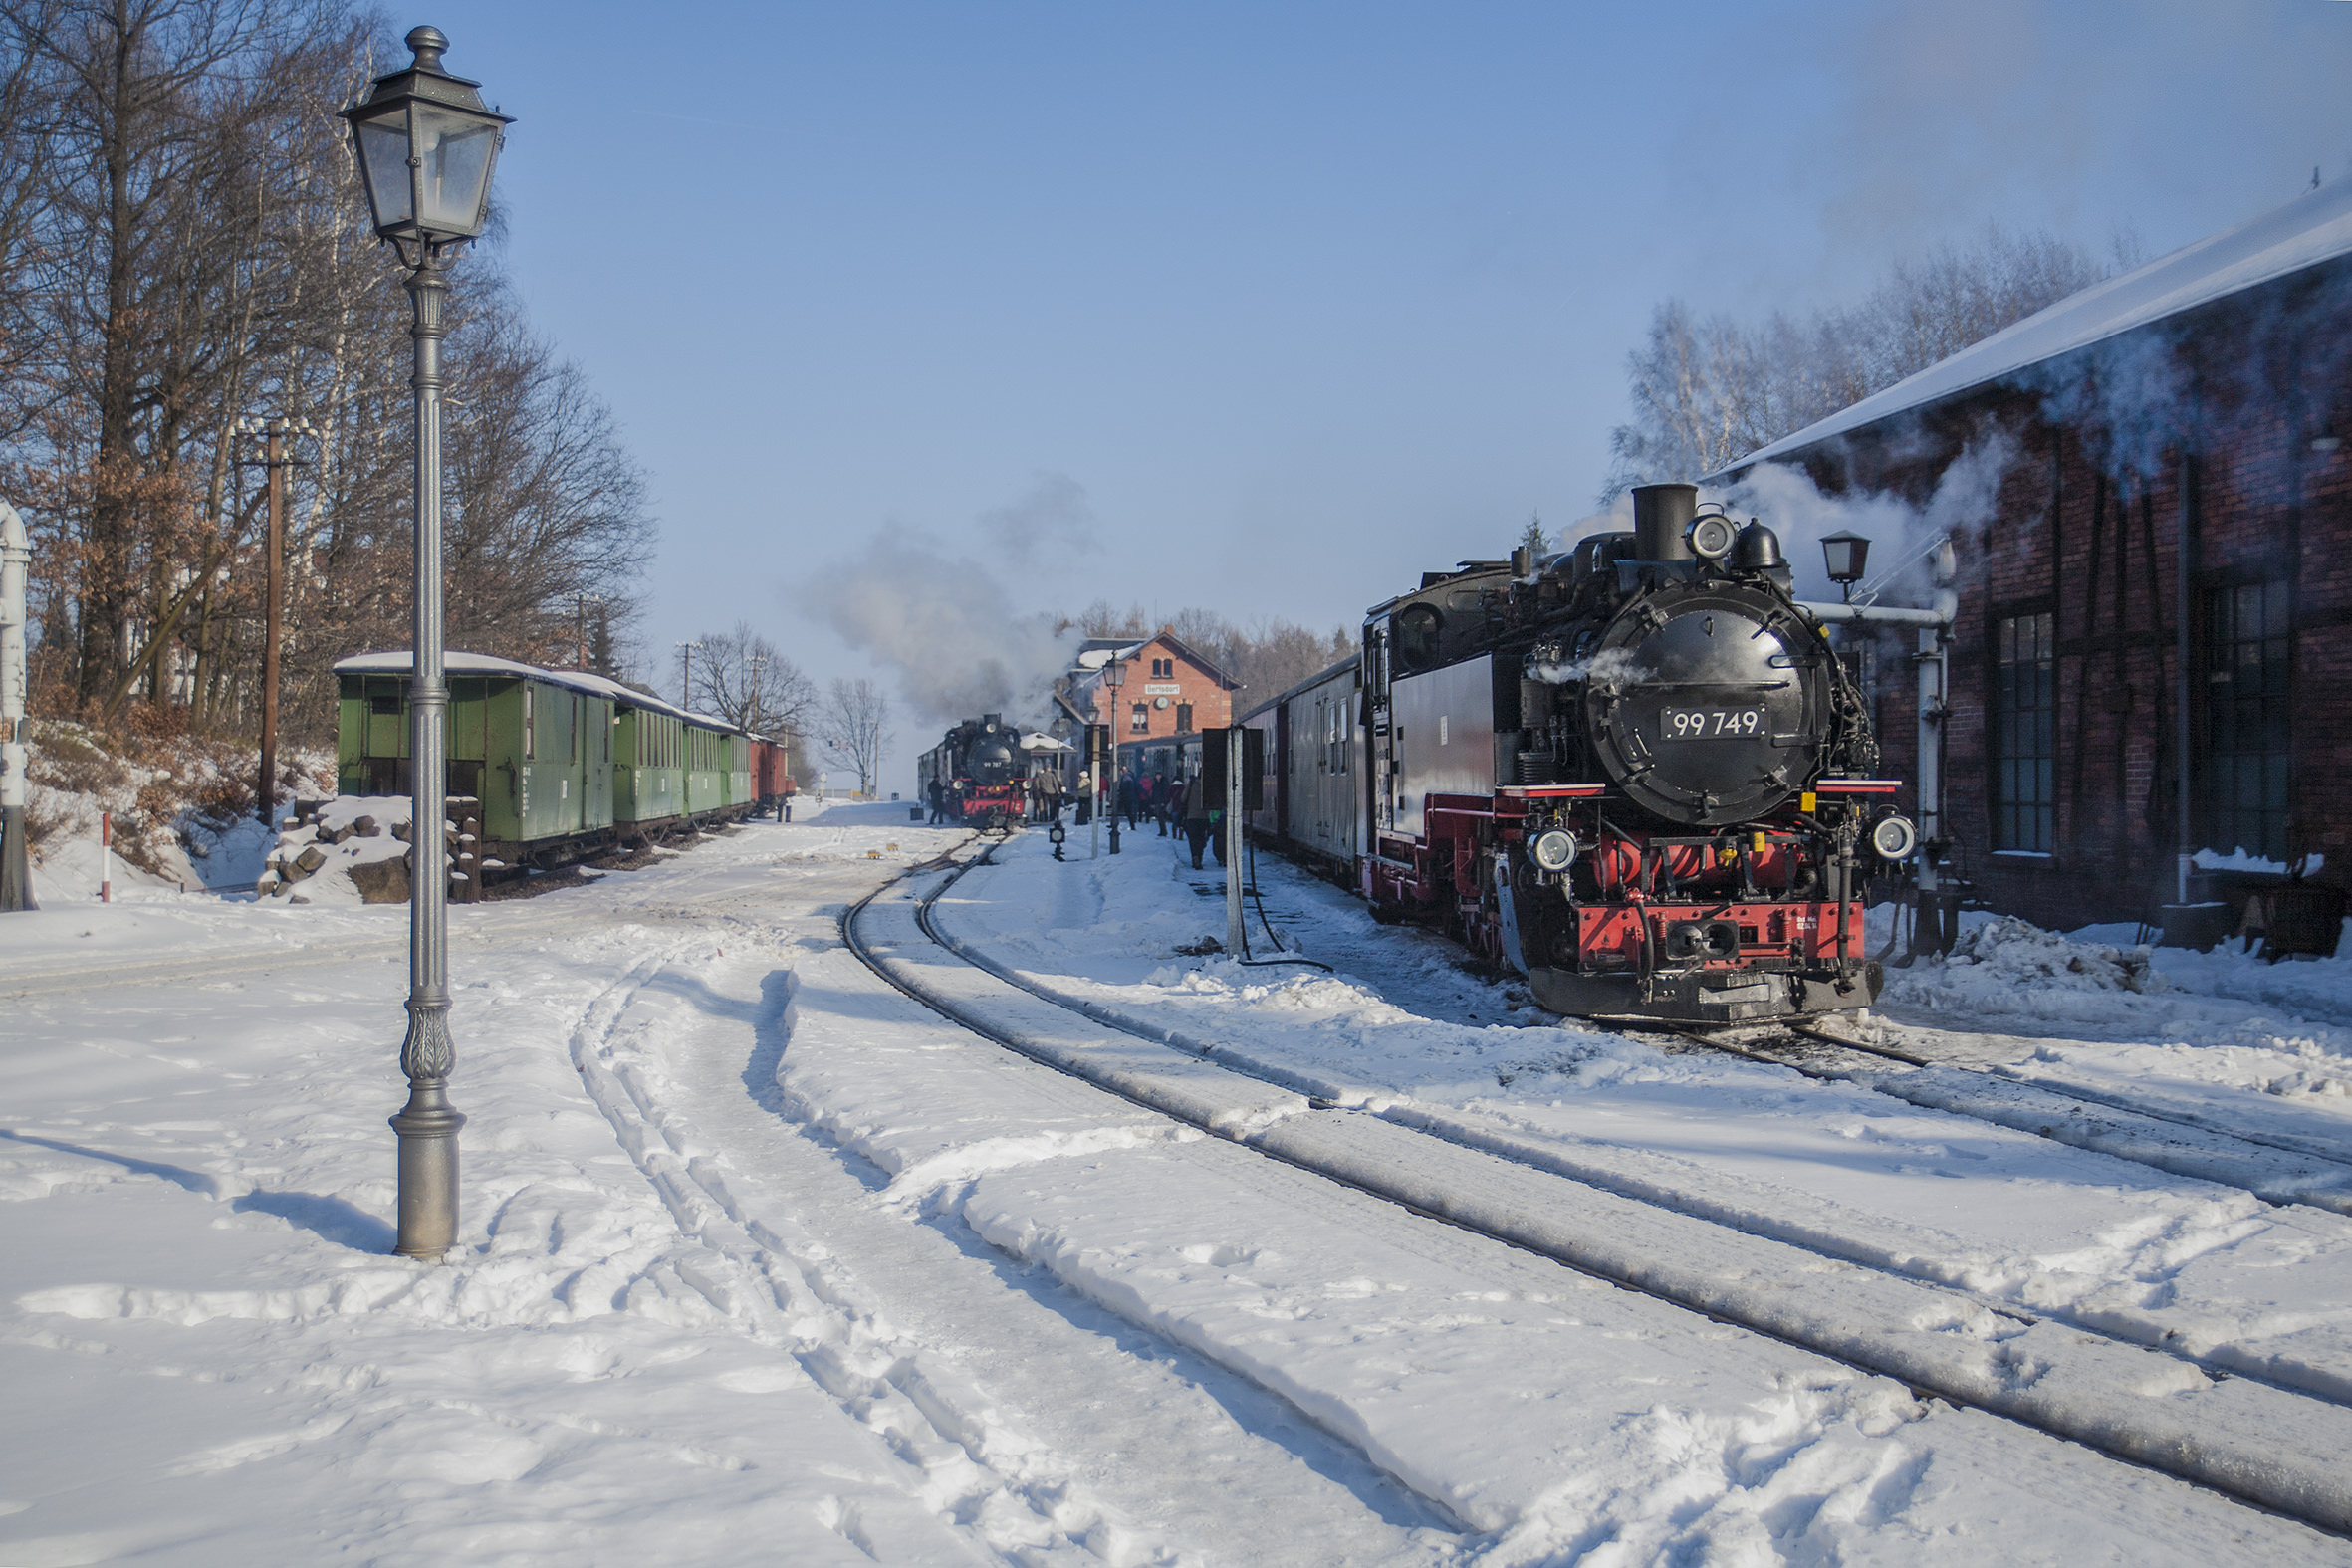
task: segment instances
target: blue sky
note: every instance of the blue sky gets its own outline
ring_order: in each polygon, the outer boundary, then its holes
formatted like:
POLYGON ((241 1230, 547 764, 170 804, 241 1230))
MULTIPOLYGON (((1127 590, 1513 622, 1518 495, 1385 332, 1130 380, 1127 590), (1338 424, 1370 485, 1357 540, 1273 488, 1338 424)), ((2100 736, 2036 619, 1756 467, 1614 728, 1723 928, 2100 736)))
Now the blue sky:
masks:
MULTIPOLYGON (((2047 226, 2099 249, 2126 228, 2156 255, 2352 171, 2352 5, 2320 0, 2273 4, 566 4, 437 2, 424 14, 453 40, 448 62, 518 117, 499 169, 511 264, 536 325, 588 369, 653 476, 663 536, 644 630, 649 650, 747 618, 815 675, 882 673, 824 620, 838 564, 877 538, 939 563, 979 560, 1017 610, 1078 606, 1095 597, 1340 624, 1430 567, 1505 549, 1531 512, 1557 527, 1589 511, 1624 404, 1624 359, 1663 297, 1747 315, 1852 297, 1892 260, 1985 225, 2047 226), (1041 548, 1009 560, 987 519, 1034 518, 1041 548)), ((929 744, 927 721, 900 724, 905 756, 929 744)))

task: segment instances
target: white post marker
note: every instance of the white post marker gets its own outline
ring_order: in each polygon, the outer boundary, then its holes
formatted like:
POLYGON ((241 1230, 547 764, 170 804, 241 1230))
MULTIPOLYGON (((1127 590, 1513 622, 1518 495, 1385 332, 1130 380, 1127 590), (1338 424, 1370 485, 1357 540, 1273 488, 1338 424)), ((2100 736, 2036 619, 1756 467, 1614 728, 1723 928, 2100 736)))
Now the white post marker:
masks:
POLYGON ((102 877, 100 893, 102 903, 111 903, 111 825, 112 811, 101 811, 102 877))
POLYGON ((0 500, 0 911, 23 911, 37 908, 31 889, 25 827, 28 754, 26 727, 27 668, 26 659, 26 589, 31 551, 28 531, 15 508, 0 500))

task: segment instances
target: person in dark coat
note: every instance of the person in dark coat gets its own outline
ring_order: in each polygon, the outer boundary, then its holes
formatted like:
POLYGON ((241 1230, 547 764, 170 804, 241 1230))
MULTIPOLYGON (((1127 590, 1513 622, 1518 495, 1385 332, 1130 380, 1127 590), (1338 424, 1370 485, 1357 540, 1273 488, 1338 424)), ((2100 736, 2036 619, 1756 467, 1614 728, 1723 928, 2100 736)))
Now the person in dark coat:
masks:
POLYGON ((930 808, 929 825, 938 825, 945 817, 945 792, 941 784, 936 778, 929 783, 927 791, 930 808))
POLYGON ((1132 771, 1121 773, 1117 787, 1117 812, 1126 818, 1129 829, 1133 830, 1137 826, 1139 797, 1137 781, 1132 771))
POLYGON ((1203 850, 1214 843, 1218 865, 1225 865, 1225 846, 1221 823, 1223 812, 1195 779, 1185 790, 1183 830, 1190 849, 1194 868, 1203 869, 1203 850))

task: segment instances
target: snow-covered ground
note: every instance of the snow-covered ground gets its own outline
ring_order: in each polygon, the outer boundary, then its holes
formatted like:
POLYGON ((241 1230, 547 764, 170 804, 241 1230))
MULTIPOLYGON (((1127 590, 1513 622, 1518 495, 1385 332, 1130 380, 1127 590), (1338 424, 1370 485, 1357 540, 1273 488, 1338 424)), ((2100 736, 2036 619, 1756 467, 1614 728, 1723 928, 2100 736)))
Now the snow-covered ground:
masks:
MULTIPOLYGON (((1407 1214, 1135 1107, 952 1028, 869 974, 837 942, 841 907, 962 836, 909 823, 901 805, 837 805, 789 825, 753 824, 649 869, 450 915, 467 1200, 459 1249, 437 1267, 387 1257, 406 909, 145 895, 107 907, 68 897, 8 922, 0 1102, 0 1562, 2346 1562, 2346 1542, 1407 1214)), ((1418 933, 1378 930, 1340 895, 1270 863, 1260 873, 1275 921, 1342 973, 1250 969, 1173 951, 1223 929, 1222 907, 1148 835, 1118 858, 1057 866, 1027 833, 941 905, 955 934, 1064 990, 1248 1048, 1273 1070, 1391 1116, 1449 1119, 1611 1189, 2109 1329, 2194 1335, 2198 1352, 2319 1385, 2347 1374, 2347 1222, 1756 1065, 1654 1047, 1536 1014, 1418 933)), ((2227 1052, 2284 1051, 2324 1078, 2341 1064, 2337 1036, 2258 1024, 2279 1003, 2228 999, 2245 966, 2162 956, 2170 991, 2114 993, 2114 1006, 2169 1008, 2129 1042, 2021 1012, 1951 1014, 2033 1071, 2083 1076, 2120 1053, 2192 1052, 2177 1081, 2259 1110, 2339 1115, 2342 1096, 2256 1086, 2227 1052)), ((1901 984, 1889 1028, 1943 1027, 1925 975, 1901 984)))

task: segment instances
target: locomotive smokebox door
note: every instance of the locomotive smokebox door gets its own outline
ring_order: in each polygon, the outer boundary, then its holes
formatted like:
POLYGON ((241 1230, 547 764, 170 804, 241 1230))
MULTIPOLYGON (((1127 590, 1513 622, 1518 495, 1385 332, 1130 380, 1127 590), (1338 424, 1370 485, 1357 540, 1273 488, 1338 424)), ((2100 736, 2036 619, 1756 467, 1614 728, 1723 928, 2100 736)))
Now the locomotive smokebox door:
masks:
POLYGON ((1606 628, 1585 679, 1586 719, 1596 755, 1614 783, 1648 811, 1668 821, 1706 827, 1746 821, 1775 810, 1813 771, 1830 716, 1826 654, 1804 623, 1759 588, 1720 581, 1669 586, 1627 608, 1606 628))

